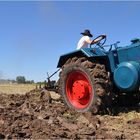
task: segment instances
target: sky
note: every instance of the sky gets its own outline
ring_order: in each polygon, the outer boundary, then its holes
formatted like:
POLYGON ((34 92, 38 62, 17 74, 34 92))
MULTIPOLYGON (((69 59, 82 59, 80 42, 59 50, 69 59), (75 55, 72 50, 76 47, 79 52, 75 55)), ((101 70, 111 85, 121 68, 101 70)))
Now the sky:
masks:
MULTIPOLYGON (((107 34, 107 45, 119 41, 121 46, 129 45, 132 38, 140 38, 140 1, 73 1, 41 1, 43 2, 35 1, 0 1, 0 79, 15 79, 18 75, 24 76, 28 80, 33 80, 37 82, 46 80, 47 76, 47 71, 50 75, 57 70, 57 64, 60 56, 66 53, 72 52, 76 49, 77 43, 81 37, 81 32, 84 32, 85 29, 89 29, 93 35, 93 39, 101 34, 107 34)), ((58 75, 55 75, 52 79, 58 80, 58 75)))

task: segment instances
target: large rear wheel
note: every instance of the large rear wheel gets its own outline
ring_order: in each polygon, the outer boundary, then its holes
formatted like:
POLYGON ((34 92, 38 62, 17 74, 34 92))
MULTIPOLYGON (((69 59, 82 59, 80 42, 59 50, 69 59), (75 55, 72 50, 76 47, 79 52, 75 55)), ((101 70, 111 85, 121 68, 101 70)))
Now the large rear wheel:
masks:
POLYGON ((60 91, 62 95, 64 102, 68 107, 77 111, 80 112, 93 111, 91 112, 96 113, 104 108, 107 108, 110 103, 111 99, 110 97, 111 92, 109 76, 107 71, 106 70, 104 65, 99 63, 100 62, 91 62, 85 58, 86 57, 80 58, 75 57, 73 58, 68 60, 63 67, 61 72, 60 75, 60 91))

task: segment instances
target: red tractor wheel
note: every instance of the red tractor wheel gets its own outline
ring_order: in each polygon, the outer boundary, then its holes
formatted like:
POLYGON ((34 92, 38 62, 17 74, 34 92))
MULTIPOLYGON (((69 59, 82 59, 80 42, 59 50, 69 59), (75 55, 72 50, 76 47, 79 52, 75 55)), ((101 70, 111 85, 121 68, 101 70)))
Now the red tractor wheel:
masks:
MULTIPOLYGON (((105 69, 105 66, 98 63, 93 63, 87 60, 85 59, 87 58, 74 58, 72 59, 67 61, 63 67, 60 76, 60 91, 62 95, 64 101, 67 105, 68 107, 77 111, 78 112, 85 112, 90 110, 94 112, 96 114, 103 104, 104 100, 106 100, 106 95, 108 95, 110 91, 109 90, 109 84, 107 84, 106 85, 107 80, 108 82, 109 83, 109 78, 107 73, 105 69)), ((106 105, 108 104, 106 103, 105 103, 106 105)))
POLYGON ((92 87, 88 78, 86 74, 82 71, 78 70, 73 70, 75 71, 71 71, 67 76, 66 83, 66 94, 70 103, 77 109, 83 109, 87 107, 93 98, 92 89, 92 87))

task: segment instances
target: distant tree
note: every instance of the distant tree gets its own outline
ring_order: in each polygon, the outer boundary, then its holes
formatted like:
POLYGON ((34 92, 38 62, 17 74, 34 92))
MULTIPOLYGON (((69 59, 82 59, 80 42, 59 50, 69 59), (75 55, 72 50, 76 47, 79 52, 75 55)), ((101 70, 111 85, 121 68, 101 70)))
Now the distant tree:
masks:
POLYGON ((19 84, 24 83, 22 84, 26 83, 26 80, 24 76, 17 76, 16 78, 16 82, 19 84))
POLYGON ((31 80, 30 83, 33 84, 34 82, 34 80, 31 80))
POLYGON ((33 84, 34 82, 34 80, 28 80, 27 79, 26 84, 33 84))
POLYGON ((27 79, 26 84, 30 84, 32 82, 28 80, 27 79))

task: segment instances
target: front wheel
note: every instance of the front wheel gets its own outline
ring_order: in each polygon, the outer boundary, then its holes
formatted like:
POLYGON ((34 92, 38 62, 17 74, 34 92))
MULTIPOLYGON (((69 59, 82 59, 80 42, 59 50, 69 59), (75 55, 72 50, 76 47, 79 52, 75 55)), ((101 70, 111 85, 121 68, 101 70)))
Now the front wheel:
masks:
POLYGON ((60 76, 60 91, 61 91, 64 102, 69 108, 73 109, 78 112, 82 112, 91 111, 94 113, 97 113, 103 106, 107 106, 109 104, 108 100, 110 95, 109 78, 108 74, 105 69, 105 66, 96 62, 94 63, 93 63, 89 61, 85 58, 74 58, 70 60, 69 59, 63 67, 60 76))

